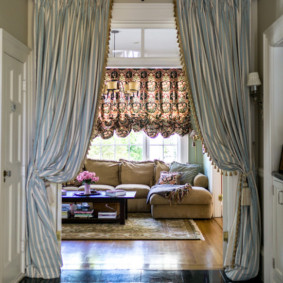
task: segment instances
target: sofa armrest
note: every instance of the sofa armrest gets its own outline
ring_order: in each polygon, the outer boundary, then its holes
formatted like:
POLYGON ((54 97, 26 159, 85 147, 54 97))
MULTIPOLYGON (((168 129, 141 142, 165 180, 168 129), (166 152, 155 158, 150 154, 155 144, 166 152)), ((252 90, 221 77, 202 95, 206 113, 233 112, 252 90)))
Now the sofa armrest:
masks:
POLYGON ((208 188, 208 177, 203 174, 199 173, 197 176, 196 175, 193 182, 193 186, 201 187, 205 188, 208 188))

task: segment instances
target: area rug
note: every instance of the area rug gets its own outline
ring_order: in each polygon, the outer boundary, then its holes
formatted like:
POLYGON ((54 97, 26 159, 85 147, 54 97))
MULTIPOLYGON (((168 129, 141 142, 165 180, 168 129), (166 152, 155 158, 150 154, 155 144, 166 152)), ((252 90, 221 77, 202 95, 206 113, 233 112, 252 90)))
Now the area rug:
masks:
POLYGON ((125 225, 115 224, 62 224, 62 240, 185 240, 204 240, 204 238, 198 227, 194 221, 189 219, 153 219, 150 213, 130 213, 125 225))

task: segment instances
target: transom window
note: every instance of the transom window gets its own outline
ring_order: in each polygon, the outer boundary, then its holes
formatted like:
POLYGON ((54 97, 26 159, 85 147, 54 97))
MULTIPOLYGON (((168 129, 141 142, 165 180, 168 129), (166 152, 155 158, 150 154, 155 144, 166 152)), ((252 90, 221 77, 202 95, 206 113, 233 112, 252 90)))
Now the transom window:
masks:
POLYGON ((138 132, 136 133, 132 131, 127 137, 121 138, 114 134, 112 138, 107 139, 103 139, 100 137, 95 138, 91 143, 90 149, 87 157, 93 159, 115 160, 119 160, 120 158, 137 161, 158 159, 167 162, 180 161, 181 153, 181 140, 185 138, 180 138, 177 134, 173 135, 168 138, 163 138, 160 134, 155 138, 150 138, 142 132, 138 132))

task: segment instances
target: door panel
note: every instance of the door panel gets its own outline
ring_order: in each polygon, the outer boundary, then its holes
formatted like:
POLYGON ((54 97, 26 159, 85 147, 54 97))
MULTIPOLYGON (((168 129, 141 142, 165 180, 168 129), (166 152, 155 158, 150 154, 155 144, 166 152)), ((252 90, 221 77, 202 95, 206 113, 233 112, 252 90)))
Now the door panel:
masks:
POLYGON ((3 224, 2 236, 3 253, 2 257, 4 270, 3 275, 3 282, 12 282, 16 280, 21 273, 21 269, 22 253, 21 249, 22 245, 22 228, 23 222, 21 213, 22 211, 23 189, 21 168, 23 161, 23 154, 22 150, 23 144, 22 130, 23 126, 22 84, 23 64, 17 60, 5 54, 3 56, 3 82, 2 105, 2 156, 1 160, 3 170, 2 186, 1 211, 2 209, 1 217, 3 224))

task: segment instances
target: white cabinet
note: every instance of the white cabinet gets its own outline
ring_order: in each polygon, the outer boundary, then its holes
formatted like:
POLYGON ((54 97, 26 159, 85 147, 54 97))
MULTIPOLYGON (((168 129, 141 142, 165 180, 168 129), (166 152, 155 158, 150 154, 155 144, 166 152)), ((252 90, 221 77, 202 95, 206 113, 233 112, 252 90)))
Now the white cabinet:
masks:
POLYGON ((273 179, 273 188, 274 192, 273 203, 273 282, 283 282, 283 181, 275 177, 273 179))

